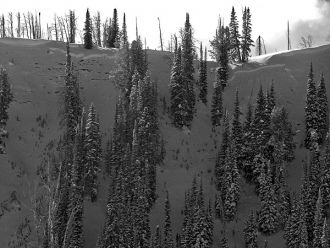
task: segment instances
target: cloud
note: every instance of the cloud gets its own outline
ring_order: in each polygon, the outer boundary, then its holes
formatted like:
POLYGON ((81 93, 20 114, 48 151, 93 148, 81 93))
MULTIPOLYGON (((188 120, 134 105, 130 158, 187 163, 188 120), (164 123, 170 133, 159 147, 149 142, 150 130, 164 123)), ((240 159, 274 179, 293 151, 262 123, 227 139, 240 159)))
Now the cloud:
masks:
POLYGON ((326 43, 326 40, 330 33, 330 0, 316 0, 315 6, 319 15, 317 18, 309 20, 300 20, 292 24, 290 36, 291 36, 291 40, 292 48, 296 47, 301 39, 302 36, 306 38, 309 35, 311 35, 315 41, 315 45, 318 45, 326 43))

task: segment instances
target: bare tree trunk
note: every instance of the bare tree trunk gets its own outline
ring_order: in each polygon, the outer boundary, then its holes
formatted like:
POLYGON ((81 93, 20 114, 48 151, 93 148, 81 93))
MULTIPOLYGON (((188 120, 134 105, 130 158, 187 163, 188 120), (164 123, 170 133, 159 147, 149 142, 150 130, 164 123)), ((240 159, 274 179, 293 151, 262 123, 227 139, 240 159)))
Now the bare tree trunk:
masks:
POLYGON ((13 17, 12 12, 10 12, 8 13, 8 17, 9 21, 8 19, 10 36, 11 37, 13 38, 14 37, 13 26, 13 17))
POLYGON ((100 48, 101 46, 101 23, 100 12, 98 11, 96 15, 93 16, 93 20, 95 25, 95 27, 93 27, 93 35, 95 35, 95 39, 96 43, 100 48))
POLYGON ((61 41, 64 41, 64 34, 62 25, 61 20, 61 18, 60 17, 56 17, 58 18, 58 23, 61 35, 61 41))
POLYGON ((57 23, 56 13, 54 16, 54 22, 55 36, 56 41, 58 41, 58 30, 56 22, 57 23))
POLYGON ((16 16, 17 16, 17 20, 18 24, 17 25, 17 30, 16 28, 17 32, 17 38, 20 38, 21 30, 21 23, 20 16, 20 12, 18 12, 16 16))
POLYGON ((163 46, 162 35, 161 30, 160 19, 158 16, 159 26, 160 37, 161 51, 163 51, 163 46))
POLYGON ((291 50, 290 35, 289 25, 289 21, 288 19, 287 28, 287 36, 288 42, 287 40, 288 44, 288 50, 291 50))
POLYGON ((41 20, 40 19, 41 19, 40 15, 41 17, 41 13, 39 12, 39 39, 41 39, 41 20))
POLYGON ((23 14, 24 19, 25 23, 25 27, 28 40, 29 38, 29 34, 28 29, 29 31, 28 26, 28 22, 26 17, 24 13, 23 14))
POLYGON ((102 25, 103 31, 102 35, 102 39, 103 47, 106 47, 108 34, 108 28, 109 30, 108 23, 108 19, 107 17, 105 21, 102 25))
POLYGON ((32 38, 32 32, 31 21, 30 12, 28 12, 27 19, 28 17, 29 27, 29 36, 31 40, 32 38))

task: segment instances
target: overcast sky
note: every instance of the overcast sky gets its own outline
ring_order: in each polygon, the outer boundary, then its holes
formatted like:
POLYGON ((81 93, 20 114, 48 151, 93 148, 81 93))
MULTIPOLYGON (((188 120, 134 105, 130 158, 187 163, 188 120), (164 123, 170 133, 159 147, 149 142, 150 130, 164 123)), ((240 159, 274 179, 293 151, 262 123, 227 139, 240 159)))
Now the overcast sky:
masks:
POLYGON ((102 22, 107 17, 112 17, 114 8, 117 8, 120 27, 122 23, 123 15, 125 11, 129 38, 131 42, 135 37, 135 18, 137 18, 139 34, 147 40, 147 46, 151 49, 159 48, 159 33, 157 16, 159 16, 165 45, 172 34, 177 33, 184 24, 186 11, 190 14, 190 22, 195 31, 195 38, 207 46, 215 33, 219 15, 224 19, 226 26, 229 22, 232 5, 235 7, 240 27, 242 23, 242 8, 249 7, 252 15, 252 39, 256 40, 259 34, 264 38, 268 53, 286 49, 286 35, 287 21, 290 20, 291 38, 292 48, 297 48, 301 36, 312 35, 318 44, 324 44, 330 29, 330 0, 278 0, 274 1, 264 0, 233 0, 229 1, 213 0, 196 1, 170 0, 163 1, 153 0, 137 0, 133 1, 123 0, 80 1, 60 0, 52 1, 38 0, 18 1, 12 0, 1 6, 1 13, 7 17, 9 11, 15 12, 41 12, 41 21, 44 28, 52 23, 54 14, 61 15, 67 14, 70 9, 75 10, 78 21, 78 28, 83 29, 85 18, 86 9, 89 8, 91 15, 100 10, 102 22))

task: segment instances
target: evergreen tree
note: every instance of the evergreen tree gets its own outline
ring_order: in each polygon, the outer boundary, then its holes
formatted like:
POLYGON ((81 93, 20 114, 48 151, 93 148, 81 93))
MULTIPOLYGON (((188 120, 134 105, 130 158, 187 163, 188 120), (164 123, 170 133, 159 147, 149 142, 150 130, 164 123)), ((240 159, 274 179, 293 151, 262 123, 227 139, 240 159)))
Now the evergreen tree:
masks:
POLYGON ((251 26, 251 18, 250 9, 245 7, 244 9, 243 18, 243 25, 241 41, 242 53, 242 62, 244 62, 248 61, 248 58, 251 51, 251 46, 254 46, 254 42, 251 38, 252 29, 251 26))
POLYGON ((257 105, 255 109, 253 128, 252 132, 253 144, 253 150, 257 153, 263 153, 266 145, 268 133, 268 128, 266 120, 267 118, 265 109, 266 107, 266 102, 264 94, 262 89, 262 85, 260 85, 260 87, 257 98, 257 105))
POLYGON ((245 223, 244 229, 243 231, 244 235, 245 247, 250 248, 256 248, 258 247, 257 242, 257 224, 255 219, 253 210, 252 209, 249 218, 245 223))
POLYGON ((170 203, 169 199, 168 190, 166 194, 165 207, 165 217, 164 234, 164 248, 172 248, 174 247, 173 242, 172 232, 171 223, 171 219, 170 214, 171 216, 170 203))
POLYGON ((64 242, 69 218, 68 212, 67 210, 69 207, 70 200, 69 199, 70 195, 69 186, 69 180, 67 172, 62 164, 60 169, 59 182, 59 192, 58 201, 54 214, 54 223, 53 230, 55 243, 60 247, 62 247, 64 242))
POLYGON ((328 227, 327 220, 328 219, 324 218, 323 226, 322 230, 321 245, 322 248, 329 248, 329 232, 328 227))
POLYGON ((227 85, 228 80, 229 76, 228 67, 229 59, 229 55, 228 50, 229 52, 229 46, 227 42, 226 43, 225 38, 223 38, 221 39, 221 43, 220 52, 221 50, 220 57, 220 61, 218 71, 217 71, 219 75, 219 79, 223 88, 227 85))
POLYGON ((318 248, 322 248, 322 237, 324 221, 324 217, 323 210, 324 212, 323 205, 323 200, 321 192, 321 190, 319 190, 318 197, 318 199, 316 203, 316 208, 314 216, 314 224, 313 237, 314 235, 313 243, 313 247, 318 248))
POLYGON ((240 45, 240 40, 239 42, 240 37, 239 32, 239 28, 235 10, 233 6, 232 8, 230 22, 229 26, 230 36, 230 46, 231 44, 230 53, 231 61, 236 62, 241 62, 240 45))
POLYGON ((330 204, 330 137, 329 132, 326 137, 324 155, 323 154, 321 165, 322 163, 321 169, 322 167, 321 178, 321 189, 322 197, 324 200, 324 207, 328 207, 330 204))
POLYGON ((204 61, 203 58, 203 53, 202 44, 201 42, 200 52, 200 56, 201 56, 200 60, 199 77, 199 91, 200 89, 199 97, 204 104, 207 104, 207 64, 207 51, 205 46, 204 61))
POLYGON ((328 102, 325 84, 324 77, 322 72, 320 80, 320 82, 317 88, 316 99, 316 107, 317 111, 316 116, 317 120, 317 125, 318 143, 321 144, 323 143, 323 140, 327 131, 327 118, 328 106, 328 102))
POLYGON ((226 226, 225 222, 223 222, 223 226, 222 235, 223 233, 220 243, 220 248, 229 248, 228 239, 227 233, 226 226))
POLYGON ((101 137, 99 125, 99 118, 96 112, 95 107, 93 103, 91 103, 87 120, 86 127, 86 139, 85 148, 87 152, 86 157, 86 169, 85 180, 86 190, 90 190, 91 196, 91 200, 92 202, 96 201, 98 193, 97 174, 100 170, 101 154, 101 137))
POLYGON ((274 197, 274 191, 273 186, 270 180, 269 170, 266 170, 265 180, 262 184, 261 186, 263 190, 261 192, 261 209, 258 218, 258 224, 259 228, 263 233, 267 234, 271 234, 275 232, 278 224, 277 222, 278 214, 278 210, 276 209, 274 197))
POLYGON ((162 247, 161 242, 161 233, 159 225, 157 225, 156 229, 156 233, 154 243, 155 247, 154 245, 155 248, 160 248, 162 247))
POLYGON ((220 122, 223 115, 223 106, 222 91, 223 87, 222 87, 220 79, 217 73, 216 75, 216 81, 213 86, 214 87, 212 100, 211 113, 211 118, 213 127, 220 126, 220 122))
POLYGON ((243 156, 242 151, 242 127, 240 121, 240 109, 239 104, 238 89, 236 89, 235 99, 234 106, 234 110, 232 126, 232 137, 234 141, 235 148, 237 159, 238 167, 241 168, 242 160, 243 156))
POLYGON ((88 8, 87 8, 85 24, 84 33, 84 47, 87 49, 92 49, 93 45, 92 41, 92 37, 91 22, 90 14, 88 8))
POLYGON ((317 109, 316 103, 317 105, 316 96, 316 88, 314 80, 314 76, 312 63, 311 62, 310 69, 308 74, 307 91, 307 98, 305 110, 305 147, 308 148, 311 144, 311 132, 316 129, 317 129, 317 121, 316 117, 317 109))
POLYGON ((115 8, 113 13, 112 24, 111 33, 109 38, 109 42, 108 46, 111 48, 118 48, 119 42, 119 27, 117 13, 117 9, 115 8))
POLYGON ((182 57, 181 61, 182 67, 182 80, 183 90, 185 91, 185 95, 184 99, 186 100, 187 104, 186 108, 183 109, 184 114, 184 118, 186 122, 187 127, 190 127, 192 122, 195 111, 195 104, 194 79, 194 73, 195 71, 193 62, 194 52, 193 31, 190 22, 188 13, 186 13, 186 20, 184 29, 182 31, 182 57))
POLYGON ((183 104, 182 99, 184 94, 183 90, 184 91, 182 83, 182 78, 181 57, 181 46, 177 47, 177 41, 175 38, 175 47, 173 63, 171 71, 170 85, 171 103, 170 109, 173 123, 175 126, 181 128, 184 124, 183 120, 182 111, 183 104))

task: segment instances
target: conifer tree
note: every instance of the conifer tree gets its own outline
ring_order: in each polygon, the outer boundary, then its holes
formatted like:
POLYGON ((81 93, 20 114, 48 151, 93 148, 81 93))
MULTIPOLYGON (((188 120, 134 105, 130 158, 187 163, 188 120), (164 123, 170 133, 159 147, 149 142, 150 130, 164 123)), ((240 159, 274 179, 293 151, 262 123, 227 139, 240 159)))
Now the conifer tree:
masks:
POLYGON ((330 204, 330 137, 329 132, 326 137, 325 144, 325 148, 324 153, 322 157, 322 160, 321 165, 322 163, 321 170, 322 170, 321 175, 321 190, 322 196, 324 200, 324 207, 328 207, 330 204))
POLYGON ((229 76, 228 68, 229 58, 229 52, 228 54, 229 49, 229 45, 226 43, 225 38, 223 38, 221 39, 221 43, 220 52, 221 50, 220 56, 220 60, 219 67, 217 72, 219 75, 219 79, 222 86, 224 88, 227 84, 229 76))
POLYGON ((161 233, 159 225, 157 225, 156 230, 155 240, 154 242, 155 248, 160 248, 162 247, 161 242, 161 233))
POLYGON ((200 54, 201 58, 200 59, 199 78, 199 91, 200 89, 199 97, 204 104, 207 104, 207 92, 208 88, 207 81, 207 51, 205 46, 204 61, 203 59, 203 55, 202 44, 201 42, 200 54))
POLYGON ((240 45, 240 40, 239 42, 240 37, 239 32, 239 28, 235 10, 233 6, 232 8, 230 22, 229 26, 230 36, 230 46, 231 44, 230 53, 231 61, 236 62, 241 62, 240 45))
POLYGON ((91 200, 92 202, 96 201, 98 193, 97 174, 100 170, 101 154, 101 137, 99 125, 99 118, 96 112, 95 107, 93 103, 91 103, 87 120, 86 127, 86 139, 85 148, 87 152, 86 157, 86 171, 85 178, 86 190, 89 190, 91 195, 91 200))
POLYGON ((241 41, 242 53, 242 62, 244 62, 248 61, 248 58, 251 51, 251 46, 254 46, 254 42, 251 38, 252 29, 251 26, 251 18, 250 9, 245 7, 244 9, 243 18, 243 25, 241 41))
POLYGON ((308 75, 307 90, 307 98, 305 110, 305 147, 308 148, 311 144, 311 132, 317 128, 317 122, 316 117, 317 109, 316 102, 317 104, 316 98, 316 94, 317 94, 316 90, 316 86, 314 80, 314 76, 312 63, 311 63, 308 75))
POLYGON ((328 219, 324 218, 323 226, 322 230, 321 245, 322 248, 329 248, 329 232, 328 227, 327 220, 328 219))
POLYGON ((186 108, 183 109, 184 117, 187 127, 190 127, 192 122, 195 111, 195 105, 196 99, 195 101, 194 82, 194 75, 195 71, 193 62, 194 52, 193 31, 190 22, 188 13, 186 13, 186 20, 184 29, 182 31, 182 57, 181 61, 182 67, 182 80, 183 90, 185 91, 185 95, 184 99, 186 100, 187 104, 186 108))
POLYGON ((244 235, 245 247, 250 248, 256 248, 258 247, 257 242, 257 224, 255 219, 253 210, 252 209, 249 218, 245 223, 244 229, 243 231, 244 235))
POLYGON ((86 16, 84 32, 84 47, 87 49, 92 49, 93 46, 92 39, 91 21, 89 10, 87 7, 86 16))
POLYGON ((268 169, 266 172, 265 182, 260 186, 264 189, 261 193, 261 208, 258 219, 258 224, 259 228, 263 233, 267 234, 271 234, 275 232, 278 224, 277 222, 278 214, 278 210, 276 209, 274 197, 274 191, 273 186, 270 180, 270 177, 268 169))
POLYGON ((242 158, 243 158, 242 149, 242 128, 240 120, 240 110, 238 93, 238 89, 236 89, 235 99, 234 106, 234 110, 232 126, 232 137, 234 141, 235 148, 237 159, 238 167, 241 168, 242 158))
POLYGON ((323 210, 324 212, 323 205, 323 200, 321 192, 321 190, 319 190, 318 197, 316 204, 316 208, 314 216, 314 224, 313 237, 314 235, 313 243, 313 247, 318 248, 322 248, 322 237, 324 221, 324 215, 323 210))
POLYGON ((319 144, 323 144, 323 142, 325 135, 327 131, 327 122, 328 102, 326 90, 324 77, 322 72, 320 80, 320 82, 317 88, 316 99, 317 103, 316 104, 317 114, 316 112, 317 120, 317 126, 318 142, 319 144))
POLYGON ((118 22, 117 9, 115 8, 113 13, 112 24, 111 33, 109 38, 109 42, 108 46, 111 48, 118 48, 119 36, 119 26, 118 22))
POLYGON ((267 122, 265 121, 267 118, 265 109, 266 107, 266 102, 264 94, 262 89, 262 85, 260 85, 260 87, 257 98, 257 105, 255 109, 253 128, 252 134, 253 142, 253 150, 257 153, 263 153, 267 140, 268 133, 268 129, 267 122))
POLYGON ((223 115, 223 106, 222 93, 223 87, 221 84, 221 82, 218 73, 216 75, 216 81, 213 86, 213 93, 211 109, 211 115, 212 125, 213 127, 220 126, 220 122, 223 115))
POLYGON ((301 189, 301 196, 302 206, 304 210, 305 214, 305 218, 307 229, 308 236, 308 240, 311 240, 313 236, 314 221, 315 203, 314 198, 312 195, 312 193, 309 178, 309 172, 308 174, 309 169, 307 163, 307 158, 305 158, 305 161, 303 169, 303 177, 301 189))
POLYGON ((164 248, 172 248, 174 247, 173 242, 172 230, 171 225, 171 214, 169 196, 168 191, 166 192, 165 209, 165 217, 164 234, 164 248))
POLYGON ((175 37, 175 47, 173 63, 171 71, 170 85, 171 103, 170 110, 172 118, 173 124, 177 127, 181 128, 182 127, 184 123, 183 122, 182 109, 183 105, 182 99, 184 91, 182 83, 182 79, 181 58, 181 46, 177 47, 177 40, 175 37))
POLYGON ((223 226, 222 235, 223 233, 220 243, 220 248, 229 248, 228 239, 226 226, 225 222, 223 222, 223 226))

